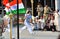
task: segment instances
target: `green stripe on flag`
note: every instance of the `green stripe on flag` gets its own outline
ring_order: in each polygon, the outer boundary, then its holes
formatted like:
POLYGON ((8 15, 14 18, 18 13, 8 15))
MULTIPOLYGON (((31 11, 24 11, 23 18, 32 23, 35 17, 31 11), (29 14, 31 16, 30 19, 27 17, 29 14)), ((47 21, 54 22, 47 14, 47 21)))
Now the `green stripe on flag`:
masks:
MULTIPOLYGON (((25 14, 26 13, 26 9, 22 8, 24 9, 19 9, 19 14, 25 14)), ((11 10, 12 14, 17 14, 17 10, 11 10)), ((11 12, 6 12, 7 15, 11 14, 9 13, 11 12)))

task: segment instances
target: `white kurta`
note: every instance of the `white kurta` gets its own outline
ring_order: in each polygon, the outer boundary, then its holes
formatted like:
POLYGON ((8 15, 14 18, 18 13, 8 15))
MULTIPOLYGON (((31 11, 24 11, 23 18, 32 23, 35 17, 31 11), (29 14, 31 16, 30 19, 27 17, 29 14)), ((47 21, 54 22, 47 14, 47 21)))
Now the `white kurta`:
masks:
POLYGON ((40 21, 40 25, 39 25, 41 28, 42 30, 44 28, 45 20, 46 19, 40 19, 37 21, 40 21))
POLYGON ((54 13, 55 17, 54 25, 55 23, 56 27, 56 28, 59 32, 59 17, 58 13, 54 13))
POLYGON ((10 25, 9 27, 10 17, 7 15, 5 15, 3 18, 4 22, 6 25, 6 27, 7 25, 9 29, 10 25))

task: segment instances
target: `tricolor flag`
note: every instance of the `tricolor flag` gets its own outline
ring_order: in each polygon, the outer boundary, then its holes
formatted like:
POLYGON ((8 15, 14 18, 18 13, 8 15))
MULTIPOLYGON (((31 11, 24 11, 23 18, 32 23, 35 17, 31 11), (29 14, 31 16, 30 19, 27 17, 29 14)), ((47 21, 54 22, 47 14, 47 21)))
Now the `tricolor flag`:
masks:
MULTIPOLYGON (((5 6, 6 14, 9 14, 11 11, 13 14, 17 14, 17 0, 14 0, 10 2, 7 1, 9 0, 3 0, 3 3, 6 7, 5 6)), ((18 0, 19 10, 19 14, 23 14, 27 11, 26 10, 24 7, 22 0, 18 0)))

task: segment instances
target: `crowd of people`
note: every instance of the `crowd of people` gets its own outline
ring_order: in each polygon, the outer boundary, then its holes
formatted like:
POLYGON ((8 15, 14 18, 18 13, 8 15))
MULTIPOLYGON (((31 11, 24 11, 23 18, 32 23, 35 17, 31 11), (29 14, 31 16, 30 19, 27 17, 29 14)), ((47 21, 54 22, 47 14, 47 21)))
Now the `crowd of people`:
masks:
POLYGON ((30 33, 33 33, 34 30, 38 30, 47 31, 51 31, 55 32, 56 31, 60 31, 59 22, 59 14, 58 13, 60 12, 56 11, 55 11, 46 15, 47 16, 43 15, 34 17, 34 21, 32 18, 31 12, 32 11, 28 10, 25 15, 25 19, 24 24, 25 26, 21 28, 21 31, 27 28, 30 33))
POLYGON ((37 7, 36 11, 38 15, 34 17, 34 23, 33 23, 35 26, 34 30, 38 30, 51 31, 60 31, 60 30, 59 27, 60 29, 59 24, 59 14, 60 16, 59 12, 60 14, 59 10, 55 10, 55 11, 51 9, 48 5, 46 5, 43 7, 39 2, 37 6, 36 9, 37 7))
POLYGON ((46 5, 44 7, 39 2, 38 5, 37 4, 36 11, 38 15, 34 17, 31 15, 32 14, 30 10, 27 10, 25 15, 25 21, 24 21, 24 24, 25 26, 21 28, 21 31, 27 28, 30 33, 33 33, 34 30, 42 30, 42 31, 53 31, 54 33, 55 31, 60 31, 60 24, 59 23, 60 23, 60 18, 59 17, 60 16, 60 11, 59 10, 52 10, 48 5, 46 5), (31 20, 31 19, 33 19, 31 20), (32 21, 33 20, 33 21, 32 21), (32 27, 31 27, 32 26, 32 27))
MULTIPOLYGON (((58 11, 54 11, 47 5, 43 8, 41 4, 38 4, 37 7, 36 12, 37 10, 38 16, 35 16, 33 21, 31 22, 30 19, 32 19, 31 11, 29 10, 27 10, 24 18, 25 18, 24 24, 25 26, 20 30, 24 30, 22 29, 27 28, 31 34, 32 32, 32 28, 30 22, 31 24, 32 23, 34 27, 33 30, 37 30, 48 31, 60 31, 59 16, 60 14, 59 15, 60 12, 58 11)), ((9 22, 10 24, 10 20, 9 16, 5 15, 3 18, 4 26, 7 26, 8 28, 10 27, 9 22), (5 24, 5 22, 6 22, 6 23, 5 24)), ((9 29, 7 30, 10 31, 9 29)))
POLYGON ((49 14, 46 20, 44 16, 36 17, 34 21, 36 22, 34 22, 35 26, 35 29, 33 30, 39 30, 52 31, 56 31, 57 30, 56 27, 54 20, 55 19, 53 14, 49 14))
MULTIPOLYGON (((59 24, 59 15, 60 15, 58 10, 56 11, 54 11, 47 5, 43 8, 41 4, 38 4, 37 6, 37 10, 36 10, 38 14, 38 16, 35 16, 33 21, 35 22, 32 22, 32 23, 34 27, 33 31, 34 30, 38 30, 49 31, 60 31, 59 27, 60 29, 59 24)), ((30 15, 31 13, 28 9, 28 12, 30 12, 30 15)), ((28 26, 27 24, 26 26, 28 26)))

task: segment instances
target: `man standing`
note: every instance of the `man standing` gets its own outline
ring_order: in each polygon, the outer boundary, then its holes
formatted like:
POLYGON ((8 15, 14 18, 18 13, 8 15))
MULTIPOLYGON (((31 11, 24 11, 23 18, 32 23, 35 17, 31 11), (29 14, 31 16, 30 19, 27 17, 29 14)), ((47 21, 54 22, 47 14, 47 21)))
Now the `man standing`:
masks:
POLYGON ((60 19, 58 11, 55 11, 54 14, 55 18, 55 22, 54 22, 56 26, 57 31, 60 31, 60 19))
POLYGON ((52 12, 51 8, 49 7, 47 6, 49 5, 45 5, 44 10, 44 15, 46 20, 48 16, 48 13, 49 15, 51 11, 52 12))
POLYGON ((43 14, 43 8, 41 4, 39 3, 37 6, 37 10, 38 16, 42 16, 43 14))

